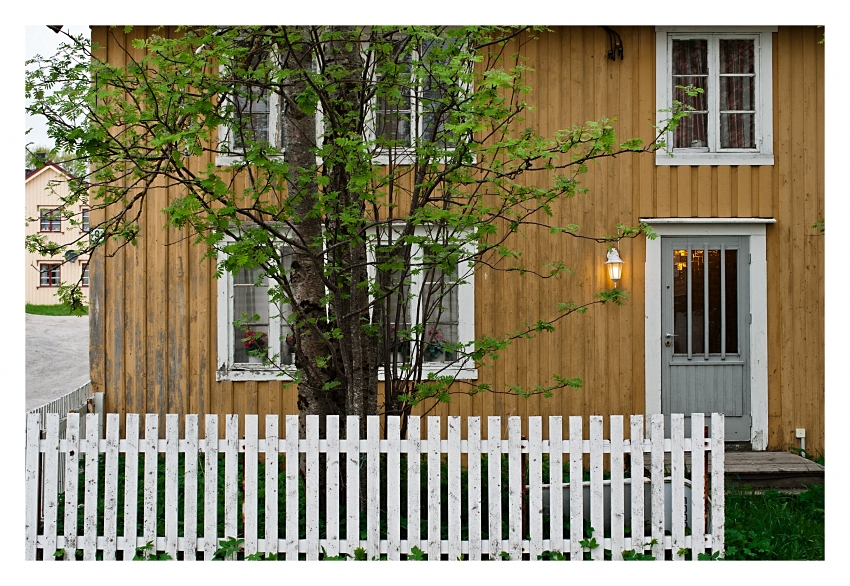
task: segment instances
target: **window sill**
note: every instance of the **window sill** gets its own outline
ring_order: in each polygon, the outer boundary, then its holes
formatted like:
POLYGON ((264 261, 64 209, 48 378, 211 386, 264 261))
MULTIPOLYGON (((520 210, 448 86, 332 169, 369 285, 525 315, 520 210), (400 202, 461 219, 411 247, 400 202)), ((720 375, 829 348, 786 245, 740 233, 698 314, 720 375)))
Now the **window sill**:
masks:
MULTIPOLYGON (((260 365, 255 365, 242 364, 238 365, 224 365, 216 371, 216 382, 229 381, 272 381, 277 380, 290 383, 293 379, 292 375, 273 367, 264 367, 260 365)), ((292 371, 294 374, 294 366, 292 371)))
MULTIPOLYGON (((215 157, 215 165, 222 167, 232 166, 240 164, 244 161, 242 156, 220 155, 215 157)), ((275 155, 268 158, 283 160, 283 154, 275 155)))
POLYGON ((740 166, 745 165, 759 166, 764 165, 770 166, 774 165, 774 154, 750 153, 712 153, 706 152, 676 153, 672 157, 665 151, 657 151, 655 161, 657 166, 708 165, 740 166))

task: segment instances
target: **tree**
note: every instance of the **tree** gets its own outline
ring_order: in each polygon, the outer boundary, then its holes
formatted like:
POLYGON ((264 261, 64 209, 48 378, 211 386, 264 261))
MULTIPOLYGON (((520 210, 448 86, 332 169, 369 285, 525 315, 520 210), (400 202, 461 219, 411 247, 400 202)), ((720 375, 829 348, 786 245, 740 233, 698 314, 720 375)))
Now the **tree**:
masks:
POLYGON ((26 149, 25 164, 27 169, 37 169, 42 167, 49 163, 55 163, 61 166, 67 171, 73 175, 82 176, 85 172, 85 164, 74 155, 64 152, 58 152, 45 145, 33 146, 28 145, 26 149))
MULTIPOLYGON (((546 137, 522 125, 528 91, 522 52, 539 31, 526 27, 259 27, 180 28, 177 35, 153 36, 135 44, 145 55, 136 60, 128 49, 125 67, 101 62, 84 40, 72 38, 52 59, 35 58, 25 85, 31 113, 45 116, 58 148, 77 153, 89 166, 89 174, 72 182, 68 204, 88 196, 91 208, 109 210, 87 252, 111 237, 122 245, 135 243, 138 214, 153 189, 180 188, 164 211, 171 226, 188 229, 210 257, 225 253, 217 274, 261 267, 290 330, 286 341, 294 347, 299 409, 307 414, 408 415, 414 403, 448 400, 452 393, 505 392, 529 396, 581 385, 581 380, 555 374, 549 385, 500 389, 454 379, 459 364, 492 362, 508 344, 554 328, 559 320, 599 303, 621 303, 626 294, 619 290, 602 291, 592 300, 560 303, 557 317, 528 324, 518 332, 480 332, 475 340, 462 340, 451 329, 452 298, 477 266, 518 272, 530 278, 551 279, 570 272, 558 258, 540 267, 525 266, 511 239, 526 226, 546 227, 550 232, 607 243, 652 232, 648 226, 617 226, 616 236, 581 235, 578 226, 552 224, 552 204, 583 192, 578 179, 590 163, 611 156, 653 152, 688 108, 675 103, 667 126, 650 145, 634 138, 619 143, 608 118, 576 125, 546 137), (191 163, 208 155, 233 163, 229 168, 191 163), (387 371, 383 402, 378 404, 378 367, 387 371)), ((250 329, 256 315, 240 318, 251 353, 262 354, 261 333, 250 329)), ((38 251, 44 243, 32 237, 27 246, 38 251)), ((65 298, 75 303, 73 287, 65 298)))

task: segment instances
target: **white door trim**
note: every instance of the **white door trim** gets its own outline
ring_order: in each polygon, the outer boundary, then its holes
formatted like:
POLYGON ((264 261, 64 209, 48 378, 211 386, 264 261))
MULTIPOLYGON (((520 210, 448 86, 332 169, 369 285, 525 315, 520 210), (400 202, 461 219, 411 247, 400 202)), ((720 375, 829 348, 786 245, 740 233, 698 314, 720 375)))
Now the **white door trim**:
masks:
MULTIPOLYGON (((750 241, 750 310, 752 318, 750 331, 751 397, 751 411, 752 419, 751 440, 753 450, 761 451, 767 448, 768 420, 767 384, 768 378, 767 351, 767 321, 766 224, 775 223, 774 218, 731 219, 677 218, 641 218, 640 221, 650 225, 660 237, 683 236, 748 236, 750 241)), ((662 413, 661 390, 661 347, 662 343, 661 318, 661 239, 646 240, 645 291, 645 403, 646 415, 662 413)))

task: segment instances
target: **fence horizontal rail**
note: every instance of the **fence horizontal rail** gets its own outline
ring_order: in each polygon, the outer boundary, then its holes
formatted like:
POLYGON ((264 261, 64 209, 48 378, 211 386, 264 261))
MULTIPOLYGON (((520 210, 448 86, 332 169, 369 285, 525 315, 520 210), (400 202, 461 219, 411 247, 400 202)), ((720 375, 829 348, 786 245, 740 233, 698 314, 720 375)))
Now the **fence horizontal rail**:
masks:
POLYGON ((285 416, 285 434, 279 435, 277 415, 266 416, 265 439, 258 438, 258 416, 245 415, 243 437, 238 436, 238 416, 225 416, 225 439, 218 438, 218 416, 205 416, 206 437, 198 437, 198 415, 185 415, 183 438, 178 437, 178 415, 165 416, 165 439, 160 439, 158 414, 146 414, 142 439, 139 414, 127 414, 124 439, 119 438, 119 415, 107 414, 105 439, 101 439, 96 414, 86 415, 86 437, 81 437, 79 414, 68 414, 66 438, 60 440, 58 414, 31 413, 27 417, 25 558, 53 559, 53 553, 64 548, 63 559, 73 560, 78 549, 85 560, 131 559, 146 544, 175 558, 212 560, 227 537, 244 538, 244 554, 280 555, 286 559, 317 559, 365 549, 368 558, 402 559, 418 547, 430 559, 537 558, 546 551, 560 552, 571 560, 621 558, 627 550, 678 560, 724 549, 724 415, 711 413, 713 435, 705 438, 703 413, 691 414, 691 438, 685 438, 684 414, 672 414, 669 439, 664 437, 664 416, 648 415, 645 435, 644 415, 630 416, 630 439, 624 439, 623 416, 610 416, 610 437, 603 439, 603 417, 590 416, 589 439, 583 439, 582 417, 568 417, 568 438, 564 440, 561 416, 549 417, 549 439, 542 439, 542 417, 528 417, 527 438, 521 437, 521 418, 508 417, 508 439, 501 437, 502 419, 487 417, 487 438, 482 438, 480 417, 466 418, 466 440, 461 440, 461 418, 447 418, 448 439, 442 439, 440 417, 408 418, 407 439, 401 439, 399 417, 389 417, 382 433, 379 417, 366 417, 366 439, 360 439, 360 419, 327 417, 325 438, 319 439, 319 416, 305 416, 305 437, 299 437, 299 416, 285 416), (650 453, 649 478, 645 477, 643 454, 650 453), (690 480, 686 479, 685 454, 690 454, 690 480), (43 522, 37 518, 40 498, 45 512, 43 522), (543 484, 544 464, 548 466, 550 483, 543 484), (65 486, 60 487, 60 455, 65 486), (584 469, 585 455, 589 455, 590 471, 584 469))

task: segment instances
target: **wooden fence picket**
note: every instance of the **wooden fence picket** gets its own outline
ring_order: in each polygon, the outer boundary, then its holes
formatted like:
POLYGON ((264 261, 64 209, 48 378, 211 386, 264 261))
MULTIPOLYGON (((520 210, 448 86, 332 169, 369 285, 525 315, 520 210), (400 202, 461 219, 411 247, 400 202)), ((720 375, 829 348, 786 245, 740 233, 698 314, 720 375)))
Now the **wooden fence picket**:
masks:
POLYGON ((217 522, 218 478, 218 454, 219 450, 218 435, 218 416, 214 414, 207 414, 205 420, 205 436, 204 447, 205 451, 204 520, 204 561, 211 561, 218 547, 217 522))
POLYGON ((538 416, 528 418, 528 458, 529 480, 528 508, 529 536, 529 559, 535 561, 543 551, 543 543, 542 486, 543 482, 542 475, 542 456, 543 452, 542 433, 542 418, 538 416))
POLYGON ((502 548, 501 482, 501 418, 497 416, 488 416, 488 489, 489 543, 488 550, 489 560, 501 561, 500 554, 502 548))
POLYGON ((400 428, 400 416, 389 416, 387 420, 387 440, 388 444, 387 455, 387 559, 391 561, 400 560, 401 549, 400 544, 400 517, 401 513, 400 498, 400 457, 401 451, 400 428))
POLYGON ((469 536, 468 541, 469 559, 475 561, 480 560, 482 548, 481 539, 481 450, 480 417, 469 417, 467 421, 468 451, 468 492, 467 499, 469 536))
POLYGON ((569 416, 570 458, 570 518, 569 522, 570 534, 570 561, 583 560, 583 550, 580 542, 583 538, 583 452, 582 429, 582 418, 578 416, 569 416))
POLYGON ((590 416, 590 520, 593 531, 591 536, 600 546, 590 549, 591 559, 599 561, 604 560, 604 496, 603 473, 603 421, 601 416, 590 416))
POLYGON ((265 524, 264 543, 267 556, 279 555, 278 514, 278 492, 279 440, 279 420, 277 415, 266 415, 265 448, 265 524))
POLYGON ((44 520, 43 518, 45 541, 44 548, 46 552, 51 553, 57 550, 57 538, 58 482, 59 450, 59 413, 46 413, 46 431, 44 461, 44 487, 42 496, 43 502, 44 520))
POLYGON ((84 497, 84 524, 83 561, 92 561, 96 560, 97 541, 98 485, 99 468, 98 455, 99 434, 97 414, 87 413, 86 418, 86 445, 84 497))
POLYGON ((691 417, 692 428, 691 433, 691 467, 692 489, 692 521, 691 540, 692 560, 697 562, 699 554, 705 553, 705 516, 706 512, 705 503, 705 465, 704 456, 705 452, 704 439, 704 413, 694 413, 691 417))
POLYGON ((340 552, 339 511, 339 482, 340 478, 339 453, 340 440, 339 427, 339 415, 328 415, 326 419, 326 533, 326 552, 328 556, 337 556, 340 552))
POLYGON ((624 470, 623 415, 610 415, 610 508, 611 530, 611 544, 612 560, 622 560, 622 553, 625 549, 624 532, 625 523, 624 470))
POLYGON ((179 442, 178 415, 174 414, 166 414, 166 447, 165 472, 165 550, 173 559, 177 559, 178 541, 178 447, 179 442))
POLYGON ((279 436, 277 415, 266 417, 265 439, 260 441, 258 416, 246 415, 241 438, 238 415, 225 416, 225 438, 220 440, 217 415, 206 416, 204 441, 199 441, 198 416, 185 417, 185 438, 180 439, 177 415, 165 415, 165 440, 159 440, 159 415, 147 413, 141 442, 138 414, 126 414, 125 440, 120 438, 118 414, 107 414, 105 439, 101 440, 97 414, 86 415, 86 439, 79 438, 80 416, 70 413, 62 440, 58 414, 27 414, 25 558, 49 559, 64 545, 66 560, 79 548, 86 560, 132 558, 137 548, 151 542, 154 553, 164 552, 177 559, 213 558, 222 538, 244 539, 244 555, 284 553, 287 560, 320 558, 322 548, 330 557, 364 547, 367 559, 410 557, 415 546, 431 560, 486 557, 536 560, 545 550, 568 552, 571 560, 604 559, 606 549, 616 561, 627 548, 642 552, 649 548, 654 558, 681 560, 688 549, 693 560, 706 551, 722 551, 724 540, 724 414, 711 414, 712 436, 705 438, 703 414, 691 414, 690 440, 685 438, 684 413, 670 416, 670 438, 664 438, 664 415, 649 415, 648 439, 644 439, 644 416, 631 416, 629 441, 624 440, 623 416, 610 416, 610 439, 604 439, 602 416, 589 417, 589 440, 583 440, 583 418, 570 416, 568 439, 563 438, 561 417, 549 418, 549 439, 543 439, 541 417, 528 418, 528 440, 522 438, 522 419, 509 416, 506 439, 502 437, 501 417, 487 417, 487 439, 482 441, 480 417, 468 417, 465 442, 459 417, 448 417, 444 440, 440 417, 427 417, 427 440, 423 446, 420 417, 408 418, 407 439, 402 439, 400 417, 388 416, 385 440, 378 416, 367 416, 363 440, 358 416, 346 417, 345 441, 340 438, 339 417, 327 417, 325 438, 321 438, 319 416, 305 416, 304 439, 300 439, 299 415, 286 416, 284 439, 279 436), (340 534, 340 455, 345 452, 346 540, 340 534), (204 454, 203 539, 198 536, 199 452, 204 454), (84 453, 82 535, 77 535, 80 453, 84 453), (569 453, 569 513, 563 509, 563 453, 569 453), (265 453, 264 512, 258 511, 260 451, 265 453), (58 536, 59 484, 65 489, 64 532, 58 536), (124 490, 123 533, 118 536, 118 492, 124 490), (284 495, 278 492, 279 455, 285 455, 284 495), (582 547, 584 527, 591 526, 597 547, 582 547), (483 461, 487 461, 487 508, 482 504, 483 461), (465 500, 461 479, 463 453, 468 461, 465 500), (183 472, 182 520, 178 515, 181 459, 183 472), (328 500, 324 524, 320 509, 321 486, 328 500), (604 454, 609 453, 610 481, 603 480, 604 454), (144 459, 143 494, 139 495, 139 460, 144 459), (507 486, 502 485, 502 454, 507 455, 507 486), (278 515, 285 514, 285 537, 279 538, 278 515), (224 510, 223 535, 217 530, 219 505, 224 510), (649 454, 650 479, 644 481, 644 455, 649 454), (219 467, 223 463, 223 495, 218 495, 219 467), (588 482, 582 480, 585 456, 590 464, 588 482), (124 460, 124 484, 119 481, 119 454, 124 460), (407 492, 402 496, 402 467, 405 460, 407 492), (625 455, 629 455, 631 480, 625 480, 625 455), (549 479, 543 477, 543 460, 549 455, 549 479), (39 530, 39 495, 43 499, 44 517, 39 530), (686 454, 690 454, 691 481, 686 480, 686 454), (305 468, 303 494, 299 460, 303 456, 305 468), (259 536, 259 514, 265 517, 265 533, 259 536), (427 459, 427 477, 422 480, 421 459, 427 459), (544 490, 548 490, 549 518, 546 522, 544 490), (162 460, 165 486, 157 485, 162 460), (164 535, 158 535, 157 521, 164 519, 164 535), (98 519, 98 497, 102 491, 102 517, 98 519), (365 522, 365 541, 360 539, 361 517, 365 522), (306 525, 306 538, 299 536, 300 521, 306 525), (569 522, 569 540, 562 530, 564 521, 569 522), (669 454, 669 477, 665 477, 665 458, 669 454), (406 504, 406 537, 401 516, 406 504), (386 535, 380 521, 386 508, 386 535), (704 484, 710 478, 711 501, 704 484), (366 483, 362 502, 361 471, 366 483), (420 493, 420 481, 427 487, 425 496, 420 493), (245 472, 240 491, 239 469, 245 472), (483 540, 482 523, 489 529, 483 540), (624 537, 629 524, 632 536, 624 537))
POLYGON ((257 519, 258 509, 258 465, 259 461, 258 416, 254 414, 246 414, 245 418, 244 479, 244 503, 243 507, 244 527, 244 546, 246 555, 251 555, 259 552, 257 519))
MULTIPOLYGON (((143 500, 143 536, 145 544, 150 543, 156 548, 157 520, 157 488, 159 425, 158 414, 147 413, 145 419, 144 463, 143 500)), ((91 418, 90 413, 85 421, 88 431, 91 418)), ((88 469, 87 471, 86 488, 88 492, 88 469)), ((86 467, 88 468, 89 460, 87 453, 86 467)), ((88 502, 85 506, 88 510, 88 502)))
POLYGON ((651 548, 653 557, 657 560, 663 560, 664 554, 664 435, 664 416, 660 414, 654 414, 650 415, 651 469, 651 537, 653 544, 651 548))
MULTIPOLYGON (((127 414, 125 419, 126 429, 126 441, 124 487, 125 494, 124 503, 124 522, 123 561, 129 561, 133 559, 137 543, 138 478, 140 419, 138 414, 127 414)), ((76 470, 72 475, 76 477, 76 470)))
POLYGON ((427 553, 429 561, 439 561, 441 553, 441 543, 440 532, 441 528, 440 491, 441 472, 440 467, 441 454, 440 445, 441 438, 440 429, 440 418, 431 415, 428 419, 427 460, 427 490, 428 546, 427 553))
MULTIPOLYGON (((65 485, 64 537, 64 551, 63 561, 76 561, 77 537, 77 524, 79 473, 79 452, 80 448, 79 421, 79 413, 69 413, 66 420, 66 432, 65 485)), ((128 446, 130 442, 129 432, 127 438, 128 446)))
POLYGON ((645 518, 644 503, 644 492, 645 488, 644 475, 644 415, 631 415, 630 420, 630 458, 631 462, 630 475, 631 503, 631 527, 630 549, 638 553, 643 553, 645 540, 644 522, 645 518))
POLYGON ((197 534, 197 515, 198 511, 197 502, 198 460, 199 447, 198 440, 198 414, 188 414, 185 418, 185 439, 186 447, 184 459, 184 540, 185 545, 184 552, 184 560, 195 560, 198 547, 197 534))
MULTIPOLYGON (((117 538, 118 503, 118 480, 119 432, 119 414, 111 413, 106 415, 106 444, 104 490, 104 538, 103 561, 112 561, 116 560, 117 538)), ((176 523, 177 510, 176 503, 172 505, 173 513, 167 502, 166 515, 172 514, 176 523)), ((175 529, 174 552, 173 556, 176 560, 176 525, 175 529)))

